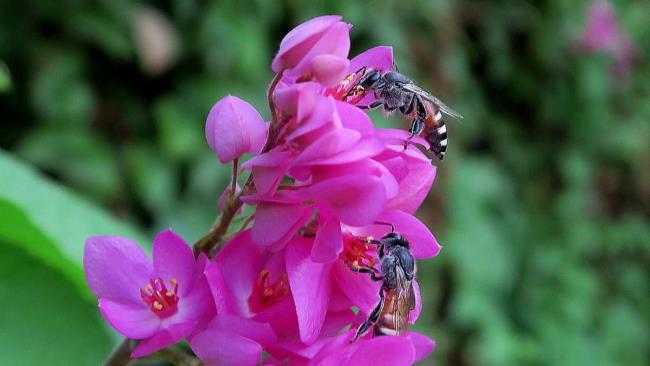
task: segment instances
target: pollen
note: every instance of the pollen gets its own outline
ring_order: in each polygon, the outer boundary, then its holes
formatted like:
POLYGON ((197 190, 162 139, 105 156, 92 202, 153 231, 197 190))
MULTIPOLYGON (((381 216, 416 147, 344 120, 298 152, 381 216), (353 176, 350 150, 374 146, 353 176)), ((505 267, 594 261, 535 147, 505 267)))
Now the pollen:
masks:
POLYGON ((378 260, 376 256, 376 247, 369 244, 373 237, 359 237, 349 234, 345 234, 343 238, 344 244, 344 249, 340 256, 340 257, 346 264, 354 269, 357 269, 361 267, 374 267, 378 260))
POLYGON ((168 288, 164 281, 160 278, 150 280, 150 282, 141 288, 140 292, 142 300, 150 309, 155 314, 162 319, 164 319, 173 315, 178 311, 178 301, 179 303, 178 290, 179 284, 177 280, 172 278, 167 282, 172 286, 168 288))
POLYGON ((289 285, 287 273, 284 273, 273 280, 271 271, 265 269, 261 271, 258 279, 254 286, 253 291, 249 299, 249 305, 252 311, 257 313, 280 302, 289 292, 289 285))

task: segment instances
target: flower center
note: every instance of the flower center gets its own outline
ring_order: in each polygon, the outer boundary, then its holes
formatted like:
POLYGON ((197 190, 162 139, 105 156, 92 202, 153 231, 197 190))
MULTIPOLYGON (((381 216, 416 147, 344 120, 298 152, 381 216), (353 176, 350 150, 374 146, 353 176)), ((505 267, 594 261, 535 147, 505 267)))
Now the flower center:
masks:
POLYGON ((249 302, 250 309, 256 313, 274 305, 284 298, 289 292, 289 287, 288 278, 286 273, 282 275, 276 280, 272 282, 270 278, 270 270, 263 270, 260 274, 259 278, 255 284, 249 302))
POLYGON ((355 269, 362 267, 373 267, 378 261, 376 257, 376 247, 371 245, 365 239, 349 234, 343 234, 344 249, 340 256, 340 258, 349 266, 355 269))
POLYGON ((143 301, 156 315, 162 319, 167 318, 173 315, 177 312, 179 298, 177 294, 178 292, 178 282, 173 278, 169 280, 170 288, 168 289, 161 278, 149 280, 151 282, 140 290, 141 297, 143 301))

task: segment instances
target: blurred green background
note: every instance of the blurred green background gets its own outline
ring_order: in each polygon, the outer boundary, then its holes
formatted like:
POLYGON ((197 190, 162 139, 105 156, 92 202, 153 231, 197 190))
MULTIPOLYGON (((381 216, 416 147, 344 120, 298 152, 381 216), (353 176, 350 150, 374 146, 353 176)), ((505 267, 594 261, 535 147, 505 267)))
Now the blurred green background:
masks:
MULTIPOLYGON (((100 363, 119 338, 108 330, 83 279, 81 267, 83 240, 93 234, 129 235, 147 246, 156 231, 171 226, 191 242, 203 235, 217 214, 217 197, 226 185, 230 168, 221 166, 204 141, 203 126, 208 111, 217 99, 230 93, 251 101, 268 118, 265 93, 271 77, 270 63, 283 35, 300 22, 317 15, 335 13, 353 24, 351 56, 378 44, 393 45, 399 69, 465 115, 463 123, 449 121, 450 146, 429 197, 418 213, 445 247, 438 258, 421 262, 419 275, 426 304, 416 328, 437 340, 438 348, 424 364, 453 365, 641 365, 649 363, 650 287, 650 73, 645 56, 650 55, 649 1, 614 1, 620 26, 637 45, 633 62, 621 73, 611 52, 586 52, 578 42, 588 24, 588 1, 368 1, 354 2, 241 0, 234 3, 187 0, 151 2, 63 0, 59 1, 7 0, 0 2, 0 337, 0 365, 92 365, 100 363)), ((380 113, 372 115, 383 125, 407 127, 408 122, 398 117, 387 120, 380 113)))

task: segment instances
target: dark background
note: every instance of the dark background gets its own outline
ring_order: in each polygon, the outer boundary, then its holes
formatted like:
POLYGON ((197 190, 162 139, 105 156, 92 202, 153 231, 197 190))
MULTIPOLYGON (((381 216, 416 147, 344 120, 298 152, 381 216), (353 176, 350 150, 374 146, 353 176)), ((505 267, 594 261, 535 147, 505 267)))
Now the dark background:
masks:
MULTIPOLYGON (((204 234, 217 214, 217 198, 226 185, 230 168, 221 166, 203 138, 205 118, 214 101, 229 93, 251 101, 268 118, 265 91, 272 76, 270 63, 284 34, 300 22, 321 14, 340 14, 353 25, 351 56, 380 43, 393 46, 399 69, 465 116, 463 122, 449 121, 449 148, 432 190, 418 214, 445 247, 439 257, 421 262, 419 276, 426 305, 416 328, 437 340, 437 351, 422 364, 455 365, 642 365, 649 360, 650 170, 650 68, 646 65, 650 49, 650 3, 643 1, 614 1, 620 28, 636 44, 630 64, 623 63, 613 51, 588 52, 579 42, 587 26, 589 1, 377 1, 343 2, 260 1, 214 2, 194 0, 150 2, 64 0, 60 1, 8 0, 0 2, 0 143, 6 163, 0 164, 0 304, 0 359, 2 364, 98 364, 118 338, 108 332, 83 281, 80 263, 84 237, 93 234, 124 234, 139 231, 147 246, 156 231, 171 226, 191 242, 204 234), (73 196, 93 202, 123 222, 110 233, 103 214, 73 196), (52 194, 51 179, 68 188, 52 194), (30 167, 37 169, 45 178, 31 174, 30 167)), ((407 127, 408 121, 372 114, 381 126, 407 127)))

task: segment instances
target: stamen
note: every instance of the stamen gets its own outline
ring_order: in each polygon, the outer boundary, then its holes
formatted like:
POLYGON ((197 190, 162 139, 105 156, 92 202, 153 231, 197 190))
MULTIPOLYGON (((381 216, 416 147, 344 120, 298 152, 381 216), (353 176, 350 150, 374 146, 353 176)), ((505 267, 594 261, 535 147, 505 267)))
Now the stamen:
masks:
POLYGON ((289 292, 289 288, 288 277, 286 273, 281 275, 278 279, 271 283, 271 272, 266 269, 260 272, 260 277, 254 286, 253 291, 249 299, 249 306, 252 311, 256 313, 274 305, 281 301, 289 292))
POLYGON ((340 256, 340 257, 346 264, 354 269, 357 269, 361 267, 373 267, 377 264, 378 260, 376 256, 376 247, 369 244, 374 239, 370 237, 361 238, 350 234, 344 234, 343 238, 344 244, 344 249, 340 256))
POLYGON ((168 289, 161 278, 159 278, 150 280, 150 283, 144 286, 140 291, 143 302, 148 305, 151 310, 158 316, 163 319, 168 317, 176 313, 178 309, 178 304, 179 298, 177 294, 179 285, 176 279, 170 279, 169 282, 172 288, 168 289))

